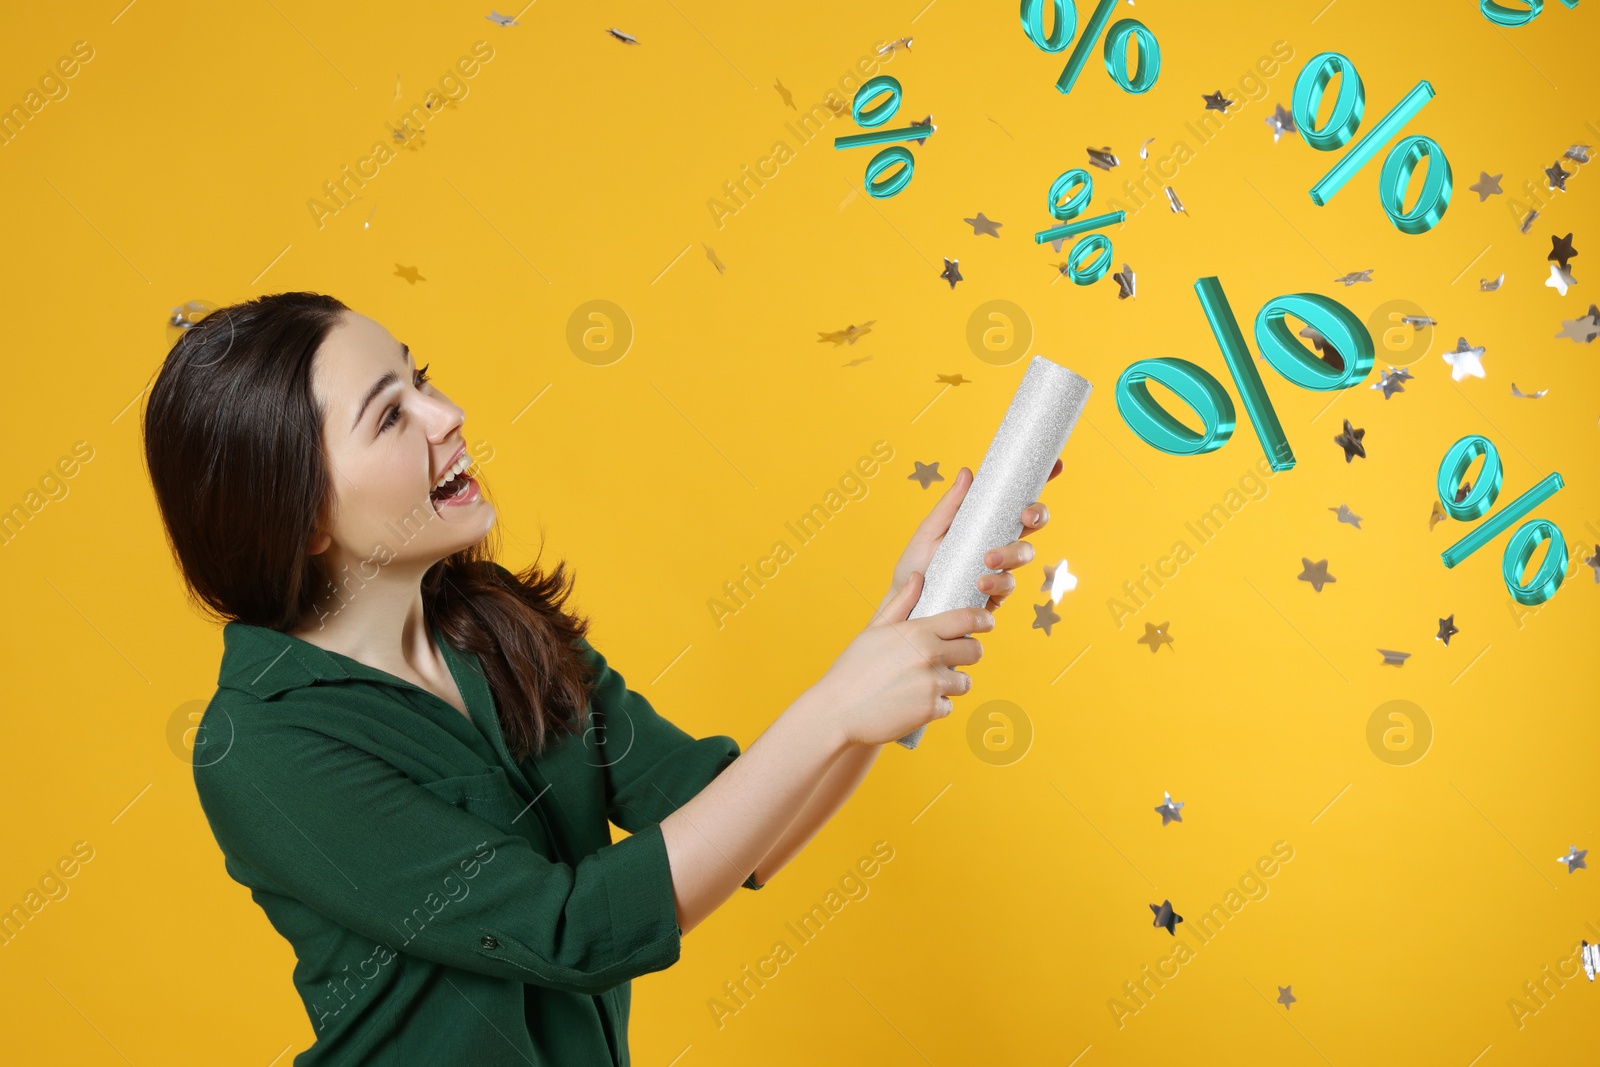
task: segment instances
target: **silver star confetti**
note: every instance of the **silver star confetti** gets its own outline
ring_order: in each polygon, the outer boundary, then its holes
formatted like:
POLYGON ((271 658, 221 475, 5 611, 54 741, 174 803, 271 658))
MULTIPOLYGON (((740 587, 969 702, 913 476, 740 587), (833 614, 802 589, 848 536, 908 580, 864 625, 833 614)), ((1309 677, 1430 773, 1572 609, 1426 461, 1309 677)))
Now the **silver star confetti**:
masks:
MULTIPOLYGON (((927 115, 921 120, 912 120, 909 125, 915 127, 920 127, 924 126, 929 128, 929 132, 936 132, 937 127, 932 120, 931 115, 927 115)), ((926 136, 914 139, 918 145, 925 145, 926 141, 926 136)))
POLYGON ((1146 139, 1142 144, 1139 153, 1141 159, 1148 159, 1148 148, 1150 144, 1154 142, 1155 138, 1151 137, 1146 139))
POLYGON ((1290 1010, 1291 1005, 1299 999, 1292 994, 1292 985, 1290 986, 1278 987, 1279 995, 1276 1002, 1285 1006, 1286 1010, 1290 1010))
POLYGON ((1155 916, 1153 926, 1166 928, 1170 935, 1175 934, 1174 927, 1175 923, 1182 922, 1184 917, 1175 913, 1169 900, 1164 900, 1161 905, 1152 904, 1148 905, 1155 916))
POLYGON ((1452 366, 1452 380, 1459 381, 1469 376, 1485 378, 1481 362, 1486 350, 1483 346, 1469 346, 1465 338, 1460 337, 1456 349, 1442 354, 1443 360, 1452 366))
POLYGON ((1591 566, 1594 571, 1595 583, 1600 585, 1600 547, 1597 547, 1595 553, 1584 560, 1585 564, 1591 566))
POLYGON ((1484 279, 1480 279, 1480 290, 1489 292, 1496 291, 1503 285, 1505 276, 1503 272, 1495 280, 1484 279))
POLYGON ((1556 288, 1562 296, 1566 295, 1567 289, 1577 282, 1568 268, 1552 263, 1550 267, 1550 276, 1544 283, 1546 287, 1556 288))
POLYGON ((1092 166, 1108 171, 1112 168, 1120 164, 1118 157, 1113 153, 1110 146, 1099 149, 1092 147, 1086 149, 1092 166))
POLYGON ((502 27, 506 27, 518 25, 517 21, 513 16, 502 15, 492 8, 490 15, 484 17, 502 27))
POLYGON ((939 276, 948 281, 951 289, 955 287, 956 283, 964 279, 958 268, 959 260, 952 260, 945 257, 943 270, 939 276))
POLYGON ((908 476, 908 480, 917 480, 923 490, 927 489, 932 482, 945 480, 938 470, 939 462, 928 465, 914 459, 915 468, 914 472, 908 476))
POLYGON ((1503 173, 1491 176, 1485 171, 1481 171, 1479 180, 1468 187, 1479 195, 1480 203, 1486 200, 1489 196, 1502 194, 1500 182, 1504 175, 1503 173))
POLYGON ((1442 641, 1445 646, 1449 645, 1451 636, 1460 632, 1454 624, 1454 613, 1446 618, 1440 619, 1436 639, 1442 641))
POLYGON ((1173 821, 1182 822, 1181 809, 1185 802, 1174 802, 1169 792, 1164 791, 1164 802, 1153 810, 1161 814, 1163 827, 1173 821))
POLYGON ((1078 577, 1069 573, 1067 560, 1063 558, 1058 564, 1043 566, 1044 582, 1041 591, 1050 592, 1051 603, 1058 603, 1064 594, 1075 589, 1078 583, 1078 577))
POLYGON ((1530 211, 1523 221, 1520 227, 1520 232, 1527 234, 1534 221, 1539 217, 1540 213, 1537 209, 1530 211))
POLYGON ((1359 530, 1362 517, 1354 514, 1347 505, 1342 504, 1335 508, 1329 508, 1330 511, 1337 511, 1337 522, 1351 524, 1359 530))
POLYGON ((1397 369, 1391 366, 1382 376, 1381 381, 1370 386, 1371 389, 1381 389, 1386 400, 1395 392, 1405 392, 1402 382, 1414 378, 1406 368, 1397 369))
POLYGON ((1264 120, 1273 130, 1274 145, 1283 134, 1297 132, 1297 127, 1291 111, 1287 110, 1280 104, 1275 104, 1275 113, 1264 120))
POLYGON ((1539 390, 1533 393, 1524 393, 1519 390, 1514 382, 1511 385, 1513 397, 1535 399, 1541 398, 1547 394, 1548 389, 1539 390))
POLYGON ((1570 874, 1587 867, 1585 859, 1588 850, 1578 850, 1575 845, 1569 845, 1569 852, 1566 856, 1558 857, 1556 861, 1566 865, 1570 874))
POLYGON ((639 44, 638 38, 613 28, 608 28, 608 33, 616 39, 626 44, 635 45, 639 44))
POLYGON ((1039 628, 1044 630, 1047 637, 1051 635, 1051 627, 1061 621, 1061 617, 1054 612, 1052 604, 1048 602, 1040 605, 1034 605, 1035 618, 1030 628, 1039 628))
POLYGON ((892 53, 897 50, 901 50, 910 51, 913 43, 913 38, 903 37, 896 41, 888 44, 877 50, 879 55, 887 55, 892 53))
POLYGON ((999 236, 999 227, 1004 224, 988 219, 981 210, 975 218, 966 218, 962 220, 973 227, 974 235, 982 235, 986 234, 998 238, 999 236))
POLYGON ((1590 146, 1586 145, 1572 145, 1564 154, 1564 158, 1570 159, 1581 164, 1589 162, 1589 158, 1588 151, 1590 146))
POLYGON ((1340 282, 1347 286, 1362 282, 1372 283, 1371 273, 1374 271, 1371 269, 1349 273, 1335 280, 1335 282, 1340 282))
POLYGON ((1600 944, 1590 944, 1586 939, 1581 942, 1581 953, 1583 966, 1589 982, 1595 981, 1597 972, 1600 972, 1600 944))
POLYGON ((1575 343, 1589 343, 1600 331, 1600 321, 1588 315, 1572 320, 1562 320, 1563 329, 1554 337, 1558 338, 1567 337, 1575 343))
POLYGON ((1566 191, 1566 180, 1573 173, 1565 171, 1558 158, 1550 167, 1545 169, 1548 187, 1553 190, 1566 191))
POLYGON ((1401 318, 1402 322, 1413 326, 1415 330, 1419 331, 1425 326, 1435 326, 1438 322, 1429 316, 1424 315, 1414 316, 1408 315, 1401 318))
POLYGON ((1403 666, 1406 659, 1410 657, 1411 653, 1391 650, 1377 649, 1384 658, 1382 665, 1388 665, 1403 666))
POLYGON ((1298 579, 1312 584, 1316 592, 1320 593, 1323 585, 1329 583, 1334 583, 1338 580, 1328 573, 1328 559, 1323 559, 1314 564, 1307 557, 1302 557, 1303 570, 1298 579))
POLYGON ((1169 202, 1172 213, 1182 212, 1187 215, 1187 212, 1175 191, 1171 186, 1165 186, 1164 191, 1169 202))
POLYGON ((1114 272, 1112 276, 1119 288, 1118 298, 1123 299, 1136 297, 1136 281, 1134 272, 1128 264, 1124 263, 1121 272, 1114 272))
POLYGON ((1203 98, 1206 102, 1206 109, 1226 113, 1228 107, 1237 102, 1227 99, 1220 91, 1213 93, 1203 94, 1203 98))

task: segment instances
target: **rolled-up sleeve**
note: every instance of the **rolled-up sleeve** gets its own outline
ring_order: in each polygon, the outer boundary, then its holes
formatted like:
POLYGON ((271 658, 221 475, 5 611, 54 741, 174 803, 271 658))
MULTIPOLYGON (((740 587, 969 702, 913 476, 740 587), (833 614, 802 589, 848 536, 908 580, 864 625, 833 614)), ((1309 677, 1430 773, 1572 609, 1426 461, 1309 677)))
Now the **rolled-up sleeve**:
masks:
MULTIPOLYGON (((604 750, 608 819, 630 834, 645 832, 696 795, 741 754, 740 745, 729 735, 713 735, 697 739, 657 713, 645 697, 627 687, 625 680, 587 640, 580 638, 576 646, 599 671, 591 697, 591 710, 602 724, 599 743, 604 750)), ((752 890, 761 889, 752 872, 741 885, 752 890)))
POLYGON ((644 826, 624 840, 602 847, 573 865, 550 860, 527 840, 457 806, 368 751, 322 733, 264 715, 234 718, 236 736, 225 758, 193 770, 202 808, 223 851, 314 911, 393 949, 453 967, 570 992, 599 994, 641 975, 667 968, 681 957, 681 937, 667 851, 659 827, 644 826))

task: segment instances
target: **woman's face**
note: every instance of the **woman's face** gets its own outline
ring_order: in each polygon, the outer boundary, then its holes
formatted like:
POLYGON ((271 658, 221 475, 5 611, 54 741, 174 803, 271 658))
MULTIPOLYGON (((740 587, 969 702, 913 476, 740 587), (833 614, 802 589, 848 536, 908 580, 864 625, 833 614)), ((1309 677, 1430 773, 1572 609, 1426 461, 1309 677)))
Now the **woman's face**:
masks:
POLYGON ((337 586, 343 565, 370 581, 378 568, 394 566, 411 579, 436 562, 481 540, 494 524, 495 509, 482 495, 469 467, 462 469, 449 488, 459 491, 446 497, 430 492, 450 471, 469 459, 463 433, 464 412, 422 375, 411 352, 375 320, 347 310, 316 352, 312 373, 312 391, 324 409, 323 441, 335 501, 330 523, 315 531, 308 546, 313 553, 332 552, 325 560, 337 586))

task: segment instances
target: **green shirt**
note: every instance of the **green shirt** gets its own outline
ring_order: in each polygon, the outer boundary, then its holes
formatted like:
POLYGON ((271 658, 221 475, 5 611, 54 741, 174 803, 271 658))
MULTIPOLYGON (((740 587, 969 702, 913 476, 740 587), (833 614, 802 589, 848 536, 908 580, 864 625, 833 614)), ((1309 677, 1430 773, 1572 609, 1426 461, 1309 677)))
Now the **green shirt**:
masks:
POLYGON ((476 654, 456 649, 433 632, 472 718, 415 684, 272 629, 231 622, 225 626, 219 686, 202 719, 194 755, 195 788, 232 878, 244 885, 297 955, 293 978, 317 1036, 313 1046, 293 1060, 295 1067, 333 1065, 627 1067, 630 980, 678 961, 682 937, 660 821, 708 785, 741 751, 731 736, 692 737, 659 715, 585 639, 574 645, 601 670, 590 703, 591 724, 583 736, 564 735, 539 756, 517 763, 506 748, 491 692, 476 654), (608 819, 631 835, 613 844, 608 819))

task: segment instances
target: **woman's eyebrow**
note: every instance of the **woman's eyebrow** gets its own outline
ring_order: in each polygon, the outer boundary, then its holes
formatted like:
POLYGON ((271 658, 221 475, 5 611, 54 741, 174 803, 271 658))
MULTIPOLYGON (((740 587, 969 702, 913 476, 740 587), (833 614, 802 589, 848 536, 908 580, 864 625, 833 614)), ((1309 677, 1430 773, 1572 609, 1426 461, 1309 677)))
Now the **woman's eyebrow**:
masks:
MULTIPOLYGON (((398 376, 394 371, 389 371, 379 378, 369 390, 361 402, 351 427, 352 434, 360 423, 366 409, 375 398, 391 385, 399 381, 398 376)), ((409 361, 410 356, 408 344, 401 343, 401 355, 402 361, 409 361)))

